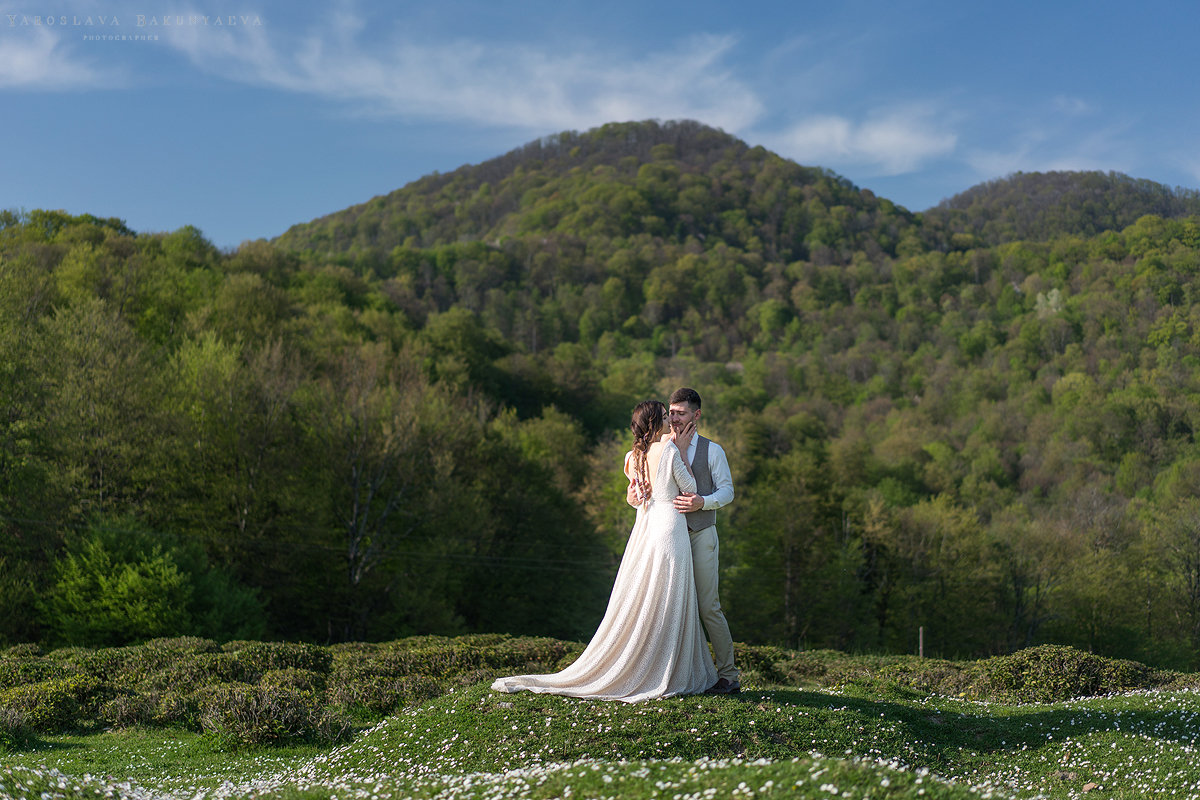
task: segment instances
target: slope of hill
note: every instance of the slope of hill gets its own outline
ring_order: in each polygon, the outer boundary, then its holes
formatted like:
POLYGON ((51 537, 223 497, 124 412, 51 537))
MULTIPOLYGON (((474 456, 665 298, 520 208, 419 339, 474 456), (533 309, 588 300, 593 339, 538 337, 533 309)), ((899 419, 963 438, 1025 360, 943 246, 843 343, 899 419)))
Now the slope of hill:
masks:
POLYGON ((1105 231, 1119 231, 1146 215, 1174 218, 1200 214, 1200 191, 1176 188, 1118 173, 1061 171, 1042 173, 1017 173, 1009 177, 980 184, 944 201, 923 214, 928 228, 927 239, 933 243, 949 241, 954 234, 972 234, 974 243, 982 246, 992 246, 1018 240, 1044 241, 1065 235, 1090 236, 1105 231))
POLYGON ((284 248, 328 255, 348 252, 383 259, 398 245, 426 248, 466 241, 481 241, 502 245, 508 239, 525 237, 628 241, 644 234, 681 242, 693 238, 709 250, 721 242, 732 249, 761 251, 770 259, 837 258, 863 248, 893 253, 900 235, 912 222, 912 215, 824 170, 801 166, 697 122, 613 123, 584 133, 568 132, 538 140, 498 158, 446 174, 430 175, 387 195, 287 230, 276 242, 284 248))
POLYGON ((1103 223, 1137 222, 1092 236, 1059 219, 1064 235, 985 246, 968 205, 959 228, 941 228, 824 171, 802 167, 696 123, 629 123, 541 140, 493 162, 434 177, 289 233, 222 254, 194 230, 138 236, 117 221, 48 212, 0 216, 0 641, 42 636, 80 645, 178 633, 244 639, 251 624, 276 637, 321 639, 480 631, 584 636, 593 630, 630 524, 620 467, 630 407, 689 384, 703 393, 705 426, 730 454, 739 498, 722 516, 723 599, 739 639, 787 645, 906 653, 923 627, 931 653, 980 655, 1047 641, 1173 667, 1200 664, 1200 525, 1200 219, 1145 216, 1145 190, 1103 223), (159 593, 164 612, 132 618, 101 590, 115 563, 159 593), (221 598, 213 609, 184 599, 221 598))
POLYGON ((568 662, 582 649, 575 643, 483 637, 452 640, 422 637, 388 643, 320 648, 283 642, 242 642, 223 649, 202 640, 159 640, 142 647, 0 656, 3 674, 21 683, 0 693, 14 701, 0 720, 0 797, 85 799, 102 797, 205 798, 526 798, 805 798, 860 797, 923 800, 1178 796, 1200 780, 1196 749, 1197 675, 1158 676, 1137 663, 1111 661, 1064 648, 1037 648, 1010 656, 970 662, 741 648, 745 688, 740 695, 676 697, 629 705, 532 694, 502 695, 488 689, 493 677, 568 662), (68 677, 38 681, 34 670, 68 677))

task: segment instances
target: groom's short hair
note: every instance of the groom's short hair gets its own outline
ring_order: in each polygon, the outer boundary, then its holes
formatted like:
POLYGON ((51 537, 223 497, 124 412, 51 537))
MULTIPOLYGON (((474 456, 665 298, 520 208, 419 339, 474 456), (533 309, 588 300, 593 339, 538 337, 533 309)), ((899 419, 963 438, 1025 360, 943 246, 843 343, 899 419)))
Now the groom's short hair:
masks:
POLYGON ((695 390, 687 387, 683 387, 678 389, 670 396, 669 405, 684 403, 695 409, 701 408, 701 397, 695 390))

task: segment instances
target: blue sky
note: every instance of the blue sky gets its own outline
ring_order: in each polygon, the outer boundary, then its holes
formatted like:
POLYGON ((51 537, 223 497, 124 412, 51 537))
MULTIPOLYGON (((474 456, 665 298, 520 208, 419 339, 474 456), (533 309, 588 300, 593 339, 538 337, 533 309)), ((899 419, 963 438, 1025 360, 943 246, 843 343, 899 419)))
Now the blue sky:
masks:
POLYGON ((472 0, 415 3, 354 0, 324 4, 270 0, 17 0, 0 10, 0 209, 50 208, 122 218, 138 232, 167 231, 194 224, 218 247, 229 248, 389 192, 431 172, 487 160, 543 135, 624 120, 694 118, 804 164, 826 167, 912 210, 922 210, 980 182, 1022 171, 1100 168, 1190 189, 1200 187, 1200 104, 1198 96, 1200 3, 1188 2, 1004 2, 875 0, 762 2, 479 2, 472 0))

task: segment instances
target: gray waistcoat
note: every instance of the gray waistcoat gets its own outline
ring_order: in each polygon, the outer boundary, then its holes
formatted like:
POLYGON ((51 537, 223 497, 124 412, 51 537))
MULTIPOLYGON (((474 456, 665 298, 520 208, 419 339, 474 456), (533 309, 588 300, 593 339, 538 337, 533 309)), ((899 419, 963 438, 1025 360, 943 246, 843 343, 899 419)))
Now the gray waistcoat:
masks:
MULTIPOLYGON (((708 461, 709 440, 701 436, 697 436, 697 445, 695 454, 692 464, 692 471, 697 484, 696 493, 705 496, 713 493, 715 487, 708 461)), ((715 510, 701 510, 685 514, 689 531, 697 532, 715 524, 715 510)))

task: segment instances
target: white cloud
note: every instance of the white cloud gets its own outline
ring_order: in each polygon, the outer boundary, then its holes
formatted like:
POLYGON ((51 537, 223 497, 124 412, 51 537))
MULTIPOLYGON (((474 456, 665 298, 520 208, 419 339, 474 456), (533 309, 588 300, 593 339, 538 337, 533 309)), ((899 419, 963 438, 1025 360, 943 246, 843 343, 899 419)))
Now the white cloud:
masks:
POLYGON ((58 32, 43 26, 5 30, 0 39, 0 88, 45 89, 57 90, 81 88, 112 87, 124 82, 117 73, 101 70, 92 65, 76 59, 58 32))
POLYGON ((1174 165, 1198 183, 1200 183, 1200 158, 1192 154, 1187 154, 1174 159, 1174 165))
POLYGON ((841 116, 824 116, 810 118, 797 123, 781 133, 767 136, 780 152, 802 163, 839 166, 857 166, 875 170, 877 174, 889 176, 913 172, 929 160, 950 154, 956 147, 957 135, 940 128, 931 121, 932 113, 924 109, 890 110, 857 123, 841 116))
POLYGON ((1018 129, 1003 146, 989 149, 983 147, 975 148, 965 156, 966 163, 984 179, 1001 177, 1017 172, 1080 171, 1112 171, 1129 172, 1137 162, 1136 148, 1130 141, 1131 123, 1119 120, 1104 127, 1094 127, 1085 121, 1057 120, 1049 122, 1038 120, 1018 129))
POLYGON ((1016 150, 1003 152, 997 151, 981 151, 969 153, 966 159, 967 164, 982 178, 989 179, 1006 176, 1019 171, 1040 171, 1030 167, 1032 161, 1028 148, 1023 148, 1016 150))
POLYGON ((736 43, 729 37, 700 37, 688 40, 669 53, 639 57, 618 53, 472 41, 429 42, 397 39, 382 45, 366 42, 364 21, 346 10, 325 18, 325 26, 293 40, 264 27, 221 31, 208 28, 179 29, 165 38, 200 68, 232 80, 347 101, 362 109, 384 114, 540 129, 584 128, 611 121, 650 118, 691 118, 729 130, 745 128, 762 113, 759 98, 722 66, 722 58, 736 43))
POLYGON ((1056 111, 1069 115, 1081 115, 1091 113, 1093 109, 1088 102, 1080 98, 1060 95, 1053 98, 1052 105, 1056 111))

